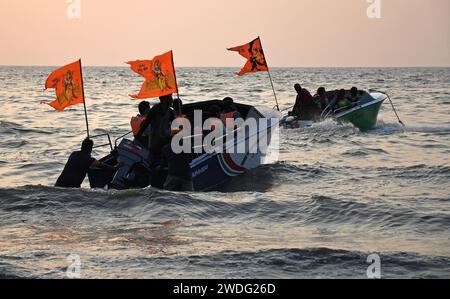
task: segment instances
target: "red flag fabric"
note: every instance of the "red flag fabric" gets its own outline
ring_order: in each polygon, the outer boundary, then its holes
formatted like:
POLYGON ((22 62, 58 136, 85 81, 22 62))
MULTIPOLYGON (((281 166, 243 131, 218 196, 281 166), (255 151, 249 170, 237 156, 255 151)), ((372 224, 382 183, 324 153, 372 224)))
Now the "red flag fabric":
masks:
POLYGON ((55 89, 56 95, 56 100, 52 102, 47 104, 59 111, 61 111, 70 106, 78 104, 84 103, 83 86, 81 64, 81 60, 77 61, 52 72, 46 81, 45 86, 45 90, 51 88, 55 89))
POLYGON ((132 70, 146 79, 142 86, 139 94, 129 96, 135 99, 140 99, 155 98, 179 92, 178 91, 175 69, 173 62, 173 55, 172 50, 162 55, 157 56, 152 60, 140 60, 127 62, 131 67, 132 70))
POLYGON ((259 37, 247 44, 241 46, 230 48, 228 50, 237 52, 242 56, 247 59, 247 62, 241 71, 236 75, 241 76, 249 73, 253 73, 263 71, 268 71, 268 67, 266 61, 263 49, 262 48, 260 39, 259 37))

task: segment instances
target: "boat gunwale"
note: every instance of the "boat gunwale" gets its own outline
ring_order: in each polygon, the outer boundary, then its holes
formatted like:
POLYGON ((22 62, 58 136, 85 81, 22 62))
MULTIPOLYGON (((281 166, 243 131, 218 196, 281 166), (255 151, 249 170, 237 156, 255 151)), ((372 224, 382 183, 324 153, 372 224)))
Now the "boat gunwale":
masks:
MULTIPOLYGON (((349 110, 335 115, 335 118, 338 119, 346 116, 352 113, 365 108, 372 106, 381 102, 383 102, 387 99, 387 95, 386 97, 382 98, 375 99, 362 105, 360 105, 356 106, 349 110)), ((370 95, 373 97, 371 93, 370 95)))

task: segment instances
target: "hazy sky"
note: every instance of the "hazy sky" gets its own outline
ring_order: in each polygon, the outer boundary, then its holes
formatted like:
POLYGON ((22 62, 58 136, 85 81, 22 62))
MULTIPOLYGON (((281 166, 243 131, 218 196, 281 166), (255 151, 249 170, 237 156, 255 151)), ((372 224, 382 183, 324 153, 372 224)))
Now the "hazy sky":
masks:
POLYGON ((176 66, 243 66, 243 60, 235 53, 225 51, 227 47, 244 44, 260 34, 269 64, 274 66, 450 66, 450 0, 381 0, 381 19, 369 19, 366 12, 369 5, 366 0, 172 0, 81 0, 81 19, 71 19, 67 18, 67 0, 0 0, 0 65, 59 65, 71 62, 81 57, 85 65, 120 65, 129 60, 150 58, 173 48, 176 66))

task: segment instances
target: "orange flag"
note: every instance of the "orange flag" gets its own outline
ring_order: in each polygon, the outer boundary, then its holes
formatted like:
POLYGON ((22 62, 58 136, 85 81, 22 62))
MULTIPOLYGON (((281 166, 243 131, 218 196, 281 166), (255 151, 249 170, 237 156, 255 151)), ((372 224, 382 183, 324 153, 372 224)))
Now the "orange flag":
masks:
POLYGON ((263 49, 262 48, 260 39, 259 37, 247 44, 240 46, 228 49, 230 51, 235 51, 248 60, 244 67, 237 75, 240 76, 244 75, 248 73, 253 73, 263 71, 268 71, 268 67, 266 61, 263 49))
POLYGON ((47 80, 45 84, 45 90, 51 88, 55 89, 56 93, 56 100, 50 103, 46 103, 55 109, 61 111, 70 106, 78 104, 84 103, 83 83, 82 76, 81 63, 81 59, 71 64, 65 66, 51 73, 47 80))
POLYGON ((127 62, 131 67, 132 70, 146 79, 140 90, 139 94, 129 96, 135 99, 155 98, 179 92, 177 86, 175 69, 173 61, 173 55, 172 50, 162 55, 157 56, 152 60, 140 60, 127 62))

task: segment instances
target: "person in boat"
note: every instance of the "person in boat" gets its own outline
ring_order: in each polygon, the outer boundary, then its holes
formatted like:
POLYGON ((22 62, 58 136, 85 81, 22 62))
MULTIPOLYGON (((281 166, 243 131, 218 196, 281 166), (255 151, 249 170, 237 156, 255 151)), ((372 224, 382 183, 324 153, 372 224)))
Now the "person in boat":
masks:
POLYGON ((151 154, 152 161, 161 157, 162 150, 165 145, 169 144, 171 139, 170 132, 172 123, 175 118, 175 114, 172 108, 174 101, 172 95, 168 95, 160 97, 160 103, 155 105, 151 108, 136 137, 141 138, 150 125, 151 129, 149 143, 149 147, 151 154))
POLYGON ((342 111, 348 108, 352 105, 352 103, 346 96, 346 91, 343 89, 342 89, 337 92, 334 102, 335 103, 334 108, 334 109, 338 111, 342 111))
MULTIPOLYGON (((146 101, 144 101, 140 103, 138 107, 139 113, 137 116, 133 116, 131 119, 130 124, 132 129, 133 135, 136 138, 141 128, 142 123, 144 122, 147 117, 150 110, 150 103, 146 101)), ((147 128, 139 138, 138 141, 142 144, 148 145, 148 140, 150 133, 150 129, 151 129, 149 125, 147 128)))
MULTIPOLYGON (((178 98, 173 101, 173 107, 175 118, 175 120, 179 120, 181 119, 186 120, 191 126, 191 123, 187 116, 188 115, 183 114, 183 104, 182 100, 178 98)), ((184 129, 183 125, 179 125, 179 130, 183 130, 184 129)), ((192 132, 192 126, 191 128, 191 134, 192 132)))
POLYGON ((183 103, 181 99, 177 99, 173 100, 173 109, 175 117, 176 118, 187 118, 185 114, 184 116, 182 109, 183 111, 183 103))
POLYGON ((330 102, 327 95, 325 87, 321 87, 317 90, 317 94, 314 96, 314 100, 320 109, 322 111, 327 108, 330 103, 330 102))
MULTIPOLYGON (((204 132, 202 133, 206 136, 217 128, 223 127, 223 132, 225 135, 226 131, 226 123, 225 125, 223 118, 222 120, 223 113, 221 113, 221 108, 217 105, 212 105, 208 110, 208 116, 211 121, 212 121, 211 130, 202 131, 204 132)), ((237 116, 240 117, 240 114, 237 116)), ((235 121, 234 117, 233 115, 233 118, 235 121)))
MULTIPOLYGON (((178 98, 173 101, 173 109, 175 117, 175 119, 185 119, 189 121, 190 122, 185 114, 183 114, 183 104, 182 100, 178 98)), ((180 126, 181 131, 183 127, 184 126, 180 126)))
POLYGON ((295 84, 294 87, 297 93, 296 101, 291 115, 299 118, 302 120, 314 120, 317 114, 321 114, 317 111, 321 109, 317 106, 314 102, 313 96, 311 94, 306 88, 302 88, 300 84, 295 84))
POLYGON ((348 98, 352 103, 357 103, 359 100, 359 91, 357 87, 352 87, 350 91, 350 94, 348 98))
POLYGON ((81 184, 82 184, 90 167, 92 166, 97 167, 108 168, 115 169, 108 165, 102 163, 97 160, 91 156, 94 144, 92 140, 86 139, 82 142, 81 151, 77 151, 72 153, 69 158, 64 168, 55 185, 56 187, 67 188, 81 188, 81 184))
POLYGON ((209 118, 212 118, 221 119, 222 114, 221 112, 221 108, 217 105, 212 105, 208 110, 208 114, 209 118))
MULTIPOLYGON (((168 174, 164 184, 164 189, 170 191, 181 192, 185 192, 194 191, 193 183, 192 178, 192 172, 190 164, 192 161, 193 157, 192 153, 185 153, 183 152, 178 154, 174 152, 171 142, 170 144, 165 145, 162 151, 161 168, 167 168, 168 174)), ((175 129, 171 131, 172 137, 179 133, 184 129, 175 129)))
POLYGON ((240 118, 242 118, 241 114, 239 112, 234 104, 234 100, 230 97, 226 97, 223 101, 223 109, 220 115, 220 118, 224 125, 227 129, 232 131, 235 130, 236 126, 235 121, 240 118))

